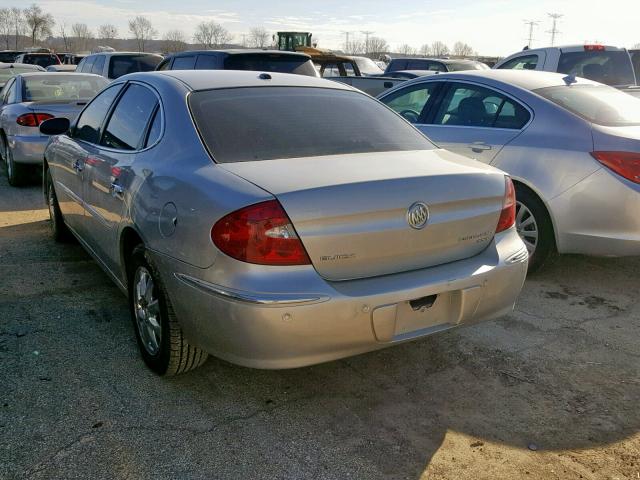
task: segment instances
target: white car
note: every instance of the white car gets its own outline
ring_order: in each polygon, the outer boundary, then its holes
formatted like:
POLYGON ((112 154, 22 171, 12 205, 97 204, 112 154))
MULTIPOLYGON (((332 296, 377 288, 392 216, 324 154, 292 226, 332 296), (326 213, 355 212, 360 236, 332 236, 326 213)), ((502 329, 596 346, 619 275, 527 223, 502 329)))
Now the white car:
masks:
POLYGON ((493 68, 498 69, 532 70, 562 73, 585 78, 612 86, 621 87, 637 84, 631 58, 626 49, 611 46, 597 45, 575 45, 573 46, 552 47, 533 49, 526 49, 512 55, 497 63, 493 68))

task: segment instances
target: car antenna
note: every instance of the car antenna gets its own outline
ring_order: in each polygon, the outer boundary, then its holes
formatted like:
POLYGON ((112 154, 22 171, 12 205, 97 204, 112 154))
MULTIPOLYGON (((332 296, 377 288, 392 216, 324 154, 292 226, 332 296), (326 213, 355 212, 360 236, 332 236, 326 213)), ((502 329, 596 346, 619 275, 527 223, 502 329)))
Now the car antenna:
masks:
POLYGON ((577 83, 577 80, 575 74, 570 74, 563 78, 563 80, 567 86, 569 86, 575 83, 577 83))

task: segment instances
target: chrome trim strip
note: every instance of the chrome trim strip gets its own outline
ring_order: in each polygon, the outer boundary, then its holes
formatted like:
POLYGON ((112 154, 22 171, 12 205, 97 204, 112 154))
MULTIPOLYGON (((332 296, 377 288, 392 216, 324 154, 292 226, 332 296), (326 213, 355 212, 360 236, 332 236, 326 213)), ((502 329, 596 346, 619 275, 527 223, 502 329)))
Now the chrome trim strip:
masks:
POLYGON ((204 281, 184 274, 174 273, 174 275, 177 279, 190 286, 224 298, 230 300, 255 305, 277 307, 290 306, 294 306, 317 303, 328 301, 330 297, 326 295, 316 294, 288 294, 260 293, 246 292, 232 289, 204 281))

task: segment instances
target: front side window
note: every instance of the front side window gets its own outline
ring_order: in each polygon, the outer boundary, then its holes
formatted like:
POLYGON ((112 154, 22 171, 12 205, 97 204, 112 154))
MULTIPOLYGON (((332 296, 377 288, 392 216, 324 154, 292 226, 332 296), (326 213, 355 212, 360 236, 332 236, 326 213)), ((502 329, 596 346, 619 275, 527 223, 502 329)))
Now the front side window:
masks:
POLYGON ((533 55, 529 55, 519 56, 512 59, 499 66, 498 69, 528 70, 536 70, 539 60, 538 55, 533 55))
POLYGON ((411 86, 384 97, 381 101, 412 123, 418 123, 422 113, 428 101, 431 97, 439 83, 435 82, 430 82, 411 86))
POLYGON ((96 56, 92 56, 85 59, 84 63, 81 67, 81 72, 84 73, 90 73, 94 63, 96 60, 96 56))
POLYGON ((122 87, 121 84, 110 87, 97 96, 85 109, 81 114, 73 131, 73 137, 77 139, 90 143, 97 144, 100 138, 100 128, 112 104, 122 87))
POLYGON ((105 63, 105 55, 101 55, 97 57, 91 69, 91 73, 99 75, 102 75, 105 63))
POLYGON ((130 151, 139 149, 142 145, 148 123, 155 110, 158 100, 151 90, 141 85, 131 84, 121 97, 109 120, 102 138, 101 145, 111 148, 130 151))
POLYGON ((292 87, 247 87, 193 92, 189 97, 189 103, 196 126, 215 162, 226 163, 320 156, 395 151, 428 150, 435 148, 424 136, 371 97, 355 91, 326 88, 292 87))
POLYGON ((495 128, 521 129, 529 121, 530 115, 526 109, 514 101, 497 92, 487 88, 474 85, 453 83, 442 101, 432 123, 438 125, 495 128))

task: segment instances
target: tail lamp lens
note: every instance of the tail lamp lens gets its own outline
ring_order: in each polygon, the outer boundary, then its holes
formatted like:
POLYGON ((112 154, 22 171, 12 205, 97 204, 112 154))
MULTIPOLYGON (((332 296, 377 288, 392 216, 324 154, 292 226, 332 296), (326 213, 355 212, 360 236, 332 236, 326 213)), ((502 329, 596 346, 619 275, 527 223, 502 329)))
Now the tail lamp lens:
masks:
POLYGON ((263 265, 306 265, 311 263, 306 251, 285 211, 277 200, 272 200, 249 206, 229 214, 216 222, 211 231, 211 238, 217 248, 230 257, 244 262, 263 265))
POLYGON ((592 152, 592 156, 602 164, 619 175, 635 183, 640 183, 640 153, 634 152, 610 151, 597 151, 592 152))
POLYGON ((37 127, 43 122, 50 119, 54 118, 54 116, 50 114, 44 113, 29 113, 18 116, 16 120, 17 124, 22 126, 31 127, 37 127))
POLYGON ((516 201, 515 190, 511 177, 505 176, 505 193, 502 210, 501 212, 496 230, 497 234, 510 228, 515 224, 516 208, 516 201))

